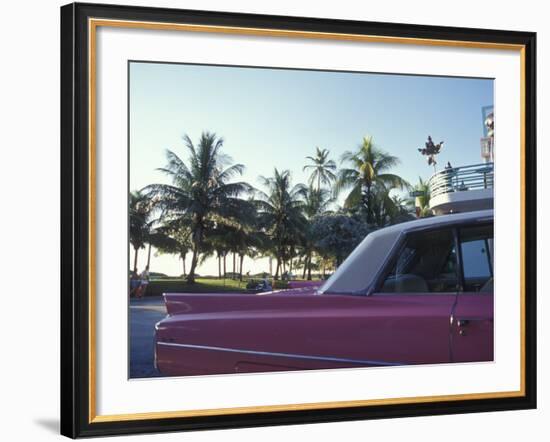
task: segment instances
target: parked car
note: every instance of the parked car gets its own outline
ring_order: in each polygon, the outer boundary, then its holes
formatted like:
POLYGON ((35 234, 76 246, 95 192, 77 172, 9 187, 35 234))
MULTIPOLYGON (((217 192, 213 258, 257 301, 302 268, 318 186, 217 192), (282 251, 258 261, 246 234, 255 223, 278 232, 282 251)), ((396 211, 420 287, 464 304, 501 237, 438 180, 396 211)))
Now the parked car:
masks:
POLYGON ((493 210, 487 210, 421 219, 388 227, 369 234, 330 278, 320 286, 311 285, 259 294, 164 294, 168 316, 156 325, 156 365, 163 375, 195 375, 397 365, 493 361, 493 210))

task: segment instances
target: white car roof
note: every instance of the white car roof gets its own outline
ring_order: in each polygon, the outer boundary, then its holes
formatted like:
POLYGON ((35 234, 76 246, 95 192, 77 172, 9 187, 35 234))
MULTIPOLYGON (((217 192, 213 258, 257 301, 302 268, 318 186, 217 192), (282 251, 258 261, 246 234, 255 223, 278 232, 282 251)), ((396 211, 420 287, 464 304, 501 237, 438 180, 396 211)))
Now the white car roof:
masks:
POLYGON ((459 224, 493 219, 493 209, 486 210, 435 216, 402 223, 380 229, 369 234, 365 238, 338 268, 319 290, 319 293, 329 292, 334 293, 356 293, 366 290, 373 282, 380 269, 386 261, 392 249, 402 234, 413 230, 459 224))

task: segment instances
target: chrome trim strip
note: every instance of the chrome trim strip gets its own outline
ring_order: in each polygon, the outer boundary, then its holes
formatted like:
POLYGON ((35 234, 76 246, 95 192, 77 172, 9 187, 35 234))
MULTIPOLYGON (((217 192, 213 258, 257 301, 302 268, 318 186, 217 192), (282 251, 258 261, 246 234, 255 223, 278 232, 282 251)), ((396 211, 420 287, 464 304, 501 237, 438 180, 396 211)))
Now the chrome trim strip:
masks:
POLYGON ((322 356, 316 356, 295 354, 263 351, 248 350, 210 346, 190 344, 184 344, 168 342, 157 342, 157 345, 185 348, 218 351, 247 354, 261 356, 269 356, 282 357, 296 359, 312 360, 342 363, 349 363, 361 365, 390 366, 394 366, 407 365, 403 363, 387 362, 383 361, 363 360, 352 359, 322 356))

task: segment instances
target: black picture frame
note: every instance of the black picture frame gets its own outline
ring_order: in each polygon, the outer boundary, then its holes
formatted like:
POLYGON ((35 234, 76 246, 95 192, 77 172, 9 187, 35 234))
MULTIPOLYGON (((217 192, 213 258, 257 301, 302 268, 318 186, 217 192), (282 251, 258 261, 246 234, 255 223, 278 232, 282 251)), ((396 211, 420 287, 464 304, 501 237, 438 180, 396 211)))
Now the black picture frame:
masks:
POLYGON ((339 20, 156 8, 74 3, 61 7, 61 391, 61 434, 72 438, 109 435, 243 427, 433 415, 536 408, 536 94, 536 33, 525 32, 339 20), (90 419, 90 375, 89 371, 90 313, 89 299, 90 267, 90 245, 87 233, 91 222, 89 208, 90 195, 88 142, 91 135, 89 129, 88 71, 89 49, 89 18, 96 18, 167 23, 180 23, 262 29, 274 29, 323 33, 349 34, 452 41, 522 45, 524 53, 524 113, 525 117, 524 134, 524 251, 525 330, 524 337, 524 396, 430 402, 282 411, 210 416, 152 418, 98 422, 90 419))

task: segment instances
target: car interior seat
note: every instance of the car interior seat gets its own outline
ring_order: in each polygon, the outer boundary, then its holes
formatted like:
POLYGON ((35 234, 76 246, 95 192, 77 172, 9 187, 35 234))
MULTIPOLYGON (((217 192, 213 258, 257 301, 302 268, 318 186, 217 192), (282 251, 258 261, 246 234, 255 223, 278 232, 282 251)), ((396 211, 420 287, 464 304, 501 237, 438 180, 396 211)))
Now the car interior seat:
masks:
POLYGON ((394 278, 388 279, 385 282, 382 288, 382 292, 389 293, 393 292, 398 293, 411 293, 428 292, 430 291, 427 282, 421 277, 417 275, 413 274, 403 274, 394 278))

